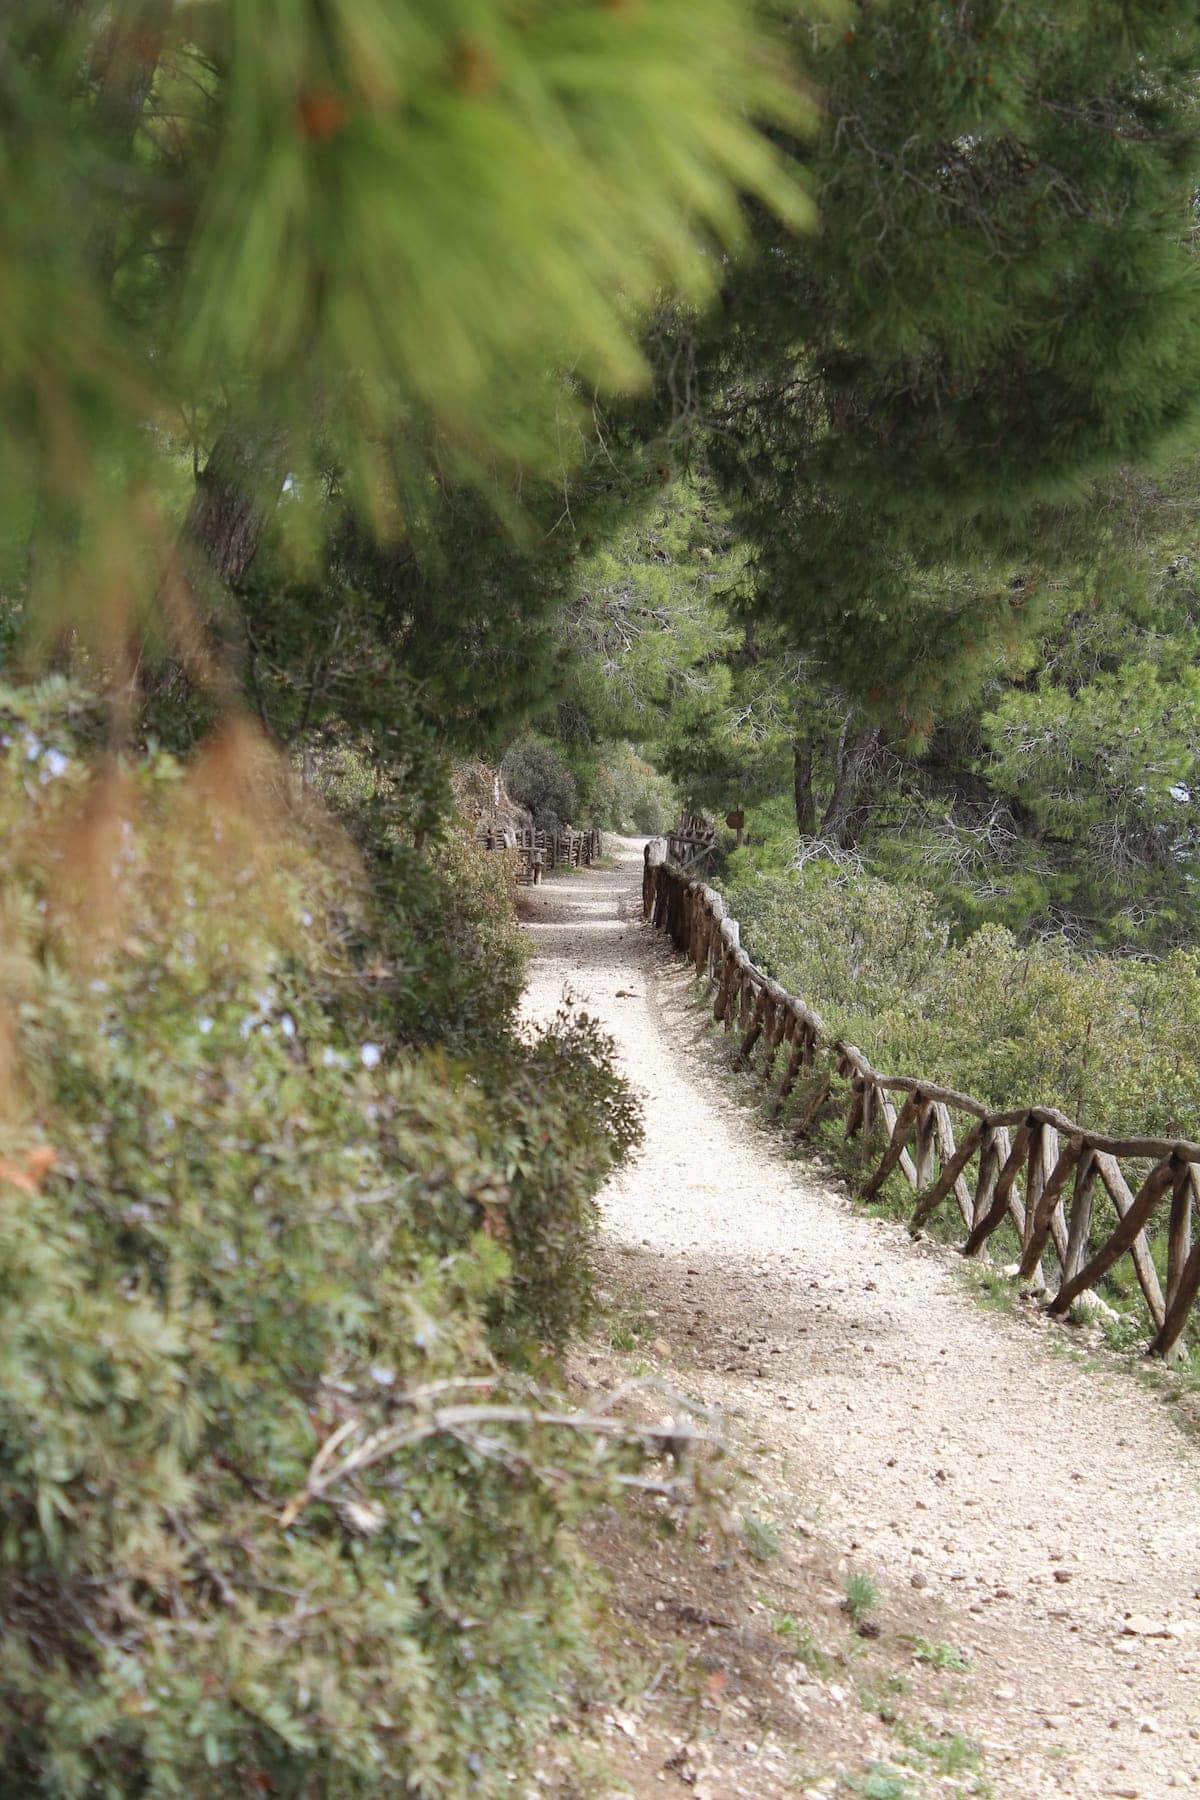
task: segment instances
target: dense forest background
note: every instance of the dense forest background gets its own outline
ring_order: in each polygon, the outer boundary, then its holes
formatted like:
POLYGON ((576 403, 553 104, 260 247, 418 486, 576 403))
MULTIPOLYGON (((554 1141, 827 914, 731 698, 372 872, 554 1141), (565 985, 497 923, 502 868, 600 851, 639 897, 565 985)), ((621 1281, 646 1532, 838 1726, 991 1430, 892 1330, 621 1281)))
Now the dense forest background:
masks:
POLYGON ((481 853, 453 795, 465 761, 493 762, 538 817, 655 833, 682 802, 748 817, 722 871, 763 956, 881 1059, 911 1059, 989 1095, 1032 1089, 1092 1118, 1194 1131, 1195 954, 1200 290, 1195 261, 1200 26, 1181 5, 848 5, 834 14, 742 1, 376 0, 32 0, 0 9, 0 817, 0 1768, 12 1795, 499 1793, 588 1659, 588 1582, 571 1526, 632 1483, 670 1483, 653 1437, 563 1417, 560 1352, 590 1315, 594 1194, 639 1137, 637 1110, 593 1024, 570 1014, 538 1039, 516 1025, 524 956, 504 860, 481 853))

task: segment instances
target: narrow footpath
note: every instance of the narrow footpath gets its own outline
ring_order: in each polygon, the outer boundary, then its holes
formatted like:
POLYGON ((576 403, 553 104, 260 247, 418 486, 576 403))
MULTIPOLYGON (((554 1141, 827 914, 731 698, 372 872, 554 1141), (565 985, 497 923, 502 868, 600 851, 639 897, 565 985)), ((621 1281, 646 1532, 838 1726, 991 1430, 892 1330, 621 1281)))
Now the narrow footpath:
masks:
POLYGON ((910 1242, 901 1227, 871 1219, 829 1180, 789 1158, 736 1100, 700 1045, 702 1017, 689 995, 688 972, 640 918, 641 843, 605 838, 615 863, 527 889, 523 909, 537 948, 526 1007, 531 1019, 550 1018, 567 992, 615 1038, 624 1071, 643 1099, 647 1134, 643 1153, 603 1194, 606 1267, 653 1311, 679 1383, 771 1447, 772 1481, 792 1486, 798 1508, 888 1588, 926 1605, 938 1636, 963 1648, 975 1664, 967 1729, 988 1745, 987 1773, 1002 1800, 1048 1795, 1156 1798, 1200 1787, 1200 1447, 1127 1372, 1086 1367, 1063 1351, 1066 1331, 1037 1332, 966 1294, 946 1252, 910 1242))

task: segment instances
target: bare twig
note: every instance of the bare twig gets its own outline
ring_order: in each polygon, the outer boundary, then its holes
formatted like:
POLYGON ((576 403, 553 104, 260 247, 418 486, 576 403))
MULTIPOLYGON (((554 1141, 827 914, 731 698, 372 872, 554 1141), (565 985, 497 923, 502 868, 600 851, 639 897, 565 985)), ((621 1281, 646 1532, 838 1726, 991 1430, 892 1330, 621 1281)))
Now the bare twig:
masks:
MULTIPOLYGON (((532 1466, 517 1446, 486 1434, 482 1427, 505 1426, 563 1431, 638 1447, 649 1453, 669 1456, 679 1466, 699 1444, 720 1448, 719 1439, 696 1429, 685 1419, 654 1427, 633 1424, 596 1412, 554 1410, 511 1404, 460 1404, 428 1409, 429 1400, 449 1386, 470 1385, 439 1382, 395 1396, 391 1404, 408 1408, 416 1417, 370 1430, 361 1416, 347 1419, 320 1445, 301 1489, 286 1503, 279 1516, 280 1526, 288 1528, 310 1502, 324 1498, 331 1488, 434 1436, 453 1438, 491 1459, 515 1456, 532 1466), (360 1440, 351 1448, 346 1448, 356 1436, 360 1440)), ((611 1477, 617 1485, 676 1498, 689 1490, 686 1480, 659 1481, 651 1477, 620 1473, 611 1477)))

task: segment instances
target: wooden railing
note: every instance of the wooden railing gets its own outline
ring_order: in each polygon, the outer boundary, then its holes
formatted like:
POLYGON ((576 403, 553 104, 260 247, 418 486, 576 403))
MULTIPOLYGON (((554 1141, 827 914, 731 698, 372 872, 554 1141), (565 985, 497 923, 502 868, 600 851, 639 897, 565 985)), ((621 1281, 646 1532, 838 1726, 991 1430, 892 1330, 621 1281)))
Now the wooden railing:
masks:
POLYGON ((1191 1241, 1200 1187, 1200 1145, 1185 1140, 1111 1136, 1079 1125, 1051 1106, 1027 1105, 995 1111, 970 1096, 919 1077, 881 1075, 855 1045, 830 1036, 817 1014, 757 968, 740 945, 740 932, 719 894, 663 859, 661 839, 647 845, 643 886, 643 914, 669 936, 713 992, 713 1015, 728 1033, 740 1033, 737 1056, 742 1067, 756 1064, 764 1084, 775 1084, 774 1116, 803 1079, 804 1099, 790 1124, 796 1138, 806 1137, 820 1120, 844 1111, 846 1138, 886 1133, 886 1146, 861 1191, 869 1199, 898 1168, 917 1194, 909 1225, 913 1235, 950 1199, 962 1214, 964 1255, 978 1257, 1007 1217, 1021 1242, 1016 1277, 1044 1290, 1053 1285, 1048 1311, 1062 1317, 1078 1297, 1099 1284, 1122 1256, 1129 1255, 1155 1328, 1150 1352, 1169 1359, 1177 1353, 1200 1287, 1200 1242, 1191 1241), (1165 1287, 1152 1254, 1148 1228, 1166 1213, 1165 1287), (1098 1223, 1093 1207, 1098 1187, 1108 1194, 1117 1221, 1111 1229, 1098 1223), (1042 1263, 1053 1256, 1057 1280, 1048 1285, 1042 1263))
POLYGON ((502 827, 481 820, 476 832, 477 841, 490 850, 514 850, 517 855, 518 881, 537 885, 546 869, 589 866, 602 855, 602 837, 597 827, 579 831, 569 826, 548 832, 528 827, 502 827))
POLYGON ((672 863, 683 869, 696 867, 705 856, 712 852, 716 844, 716 828, 714 823, 702 815, 692 812, 684 812, 679 823, 667 839, 668 854, 672 863))

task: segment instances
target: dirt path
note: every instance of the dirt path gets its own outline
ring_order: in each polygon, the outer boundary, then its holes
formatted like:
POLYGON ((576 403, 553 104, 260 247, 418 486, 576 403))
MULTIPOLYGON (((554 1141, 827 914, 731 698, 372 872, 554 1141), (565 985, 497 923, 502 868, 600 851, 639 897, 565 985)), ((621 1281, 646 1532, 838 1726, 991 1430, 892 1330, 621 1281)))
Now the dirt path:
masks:
POLYGON ((1063 1334, 1041 1334, 982 1307, 961 1290, 946 1253, 912 1245, 900 1228, 868 1218, 832 1185, 780 1155, 696 1049, 699 1020, 678 962, 640 919, 641 843, 605 840, 620 863, 529 890, 527 918, 537 946, 527 1010, 546 1018, 568 987, 616 1038, 625 1071, 644 1099, 648 1136, 642 1156, 603 1195, 610 1263, 658 1314, 656 1327, 675 1352, 681 1381, 775 1449, 769 1479, 889 1588, 926 1603, 938 1636, 967 1649, 975 1662, 969 1728, 988 1745, 988 1771, 1001 1796, 1159 1796, 1200 1786, 1200 1450, 1127 1375, 1086 1369, 1054 1349, 1063 1334), (1145 1635, 1138 1625, 1169 1626, 1175 1636, 1145 1635))

